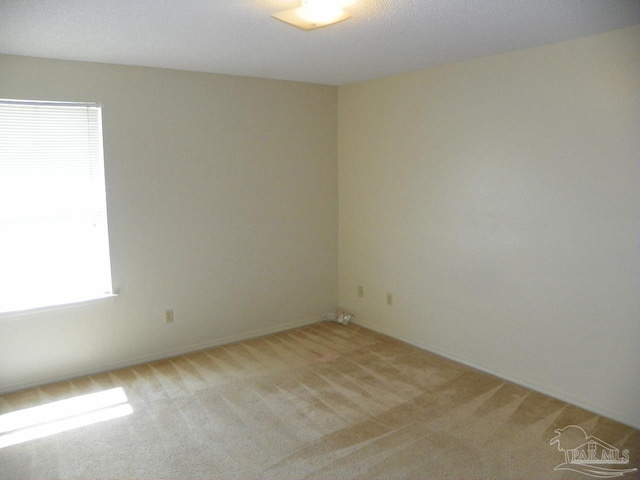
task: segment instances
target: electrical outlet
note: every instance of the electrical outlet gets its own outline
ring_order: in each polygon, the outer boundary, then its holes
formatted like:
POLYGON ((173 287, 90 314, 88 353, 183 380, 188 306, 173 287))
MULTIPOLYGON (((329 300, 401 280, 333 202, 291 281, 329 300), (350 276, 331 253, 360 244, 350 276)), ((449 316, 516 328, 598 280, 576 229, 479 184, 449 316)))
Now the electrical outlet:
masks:
POLYGON ((174 317, 173 310, 171 309, 166 309, 164 313, 165 317, 165 321, 167 324, 175 322, 174 321, 174 317))
POLYGON ((363 286, 359 285, 357 291, 357 293, 358 297, 363 298, 364 296, 364 291, 363 286))
POLYGON ((387 293, 386 303, 390 306, 393 305, 393 295, 391 293, 387 293))

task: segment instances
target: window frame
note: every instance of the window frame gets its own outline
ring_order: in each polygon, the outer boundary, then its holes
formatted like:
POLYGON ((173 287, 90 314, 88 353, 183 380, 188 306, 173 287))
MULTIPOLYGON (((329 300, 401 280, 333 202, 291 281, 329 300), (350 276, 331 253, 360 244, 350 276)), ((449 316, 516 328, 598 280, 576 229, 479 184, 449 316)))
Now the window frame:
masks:
MULTIPOLYGON (((0 303, 0 319, 53 311, 64 309, 84 307, 116 299, 118 295, 114 292, 111 259, 110 236, 107 210, 106 169, 104 151, 104 133, 102 121, 103 104, 92 102, 80 102, 0 99, 0 108, 6 105, 15 106, 84 108, 87 113, 87 136, 92 140, 87 140, 84 148, 93 149, 95 155, 87 154, 82 161, 82 166, 89 169, 91 180, 86 183, 91 186, 87 188, 92 197, 98 198, 94 205, 100 205, 95 211, 102 219, 93 223, 93 227, 104 230, 102 234, 97 230, 98 239, 90 242, 99 254, 101 275, 96 277, 96 284, 100 284, 101 288, 89 289, 85 292, 79 293, 78 286, 83 282, 78 280, 68 285, 68 290, 61 290, 57 300, 52 297, 45 302, 13 306, 0 303), (97 109, 91 120, 87 109, 97 109), (95 176, 95 165, 98 165, 99 176, 95 176)), ((33 222, 34 226, 49 221, 45 216, 33 222)), ((53 272, 50 265, 42 267, 52 276, 53 272)), ((39 205, 43 204, 45 197, 38 198, 39 205)), ((67 235, 74 226, 67 228, 67 235)), ((32 167, 28 167, 23 175, 28 176, 27 169, 32 167)), ((41 287, 38 292, 43 292, 41 287)), ((81 201, 85 197, 79 197, 81 201)))

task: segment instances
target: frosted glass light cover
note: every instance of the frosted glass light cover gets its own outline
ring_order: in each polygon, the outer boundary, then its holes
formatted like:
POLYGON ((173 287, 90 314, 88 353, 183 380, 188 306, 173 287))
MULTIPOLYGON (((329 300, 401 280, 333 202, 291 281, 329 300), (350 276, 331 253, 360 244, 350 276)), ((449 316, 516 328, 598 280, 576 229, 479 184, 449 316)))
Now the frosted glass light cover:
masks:
POLYGON ((306 31, 328 26, 346 20, 352 16, 337 6, 330 6, 324 7, 313 4, 303 4, 301 7, 272 14, 272 17, 306 31))

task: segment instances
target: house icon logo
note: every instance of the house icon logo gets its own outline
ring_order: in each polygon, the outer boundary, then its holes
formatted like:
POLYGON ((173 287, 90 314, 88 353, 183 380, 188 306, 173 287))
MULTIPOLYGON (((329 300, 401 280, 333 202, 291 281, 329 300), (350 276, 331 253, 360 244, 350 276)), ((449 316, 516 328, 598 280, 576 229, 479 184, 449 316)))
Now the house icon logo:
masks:
POLYGON ((557 444, 558 450, 563 451, 565 456, 565 461, 557 466, 553 470, 572 470, 595 478, 612 478, 622 476, 628 473, 636 472, 638 468, 624 468, 620 466, 629 464, 629 451, 626 449, 622 451, 596 437, 588 435, 580 426, 570 425, 561 429, 555 429, 555 435, 550 441, 550 445, 557 444))

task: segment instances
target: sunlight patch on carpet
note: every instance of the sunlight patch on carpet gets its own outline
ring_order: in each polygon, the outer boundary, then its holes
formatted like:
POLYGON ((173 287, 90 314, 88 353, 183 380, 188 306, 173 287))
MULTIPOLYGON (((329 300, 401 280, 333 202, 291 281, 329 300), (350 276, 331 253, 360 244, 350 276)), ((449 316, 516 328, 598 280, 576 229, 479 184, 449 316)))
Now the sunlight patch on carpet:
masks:
POLYGON ((131 414, 133 410, 123 389, 119 387, 100 392, 83 395, 42 405, 0 415, 0 449, 17 444, 105 421, 125 416, 131 414))

